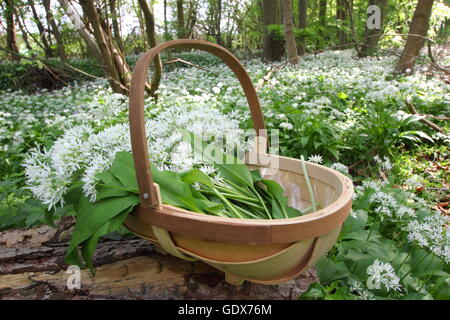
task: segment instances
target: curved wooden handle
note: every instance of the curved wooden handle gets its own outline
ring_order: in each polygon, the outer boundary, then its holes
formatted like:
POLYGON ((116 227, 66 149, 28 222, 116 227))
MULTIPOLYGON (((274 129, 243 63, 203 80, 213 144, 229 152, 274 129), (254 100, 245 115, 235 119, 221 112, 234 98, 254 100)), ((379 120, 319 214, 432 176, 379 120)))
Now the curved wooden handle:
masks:
POLYGON ((252 82, 246 71, 237 58, 226 49, 216 44, 207 41, 199 40, 194 40, 180 39, 166 42, 159 45, 146 52, 137 62, 132 75, 131 82, 129 104, 129 116, 131 140, 133 154, 136 173, 140 194, 140 198, 142 206, 147 207, 153 207, 159 204, 157 195, 157 191, 154 185, 151 173, 145 129, 144 108, 144 92, 149 66, 155 57, 166 48, 191 48, 209 52, 217 56, 233 71, 240 82, 246 96, 253 122, 257 135, 265 137, 265 125, 260 106, 259 100, 252 82))

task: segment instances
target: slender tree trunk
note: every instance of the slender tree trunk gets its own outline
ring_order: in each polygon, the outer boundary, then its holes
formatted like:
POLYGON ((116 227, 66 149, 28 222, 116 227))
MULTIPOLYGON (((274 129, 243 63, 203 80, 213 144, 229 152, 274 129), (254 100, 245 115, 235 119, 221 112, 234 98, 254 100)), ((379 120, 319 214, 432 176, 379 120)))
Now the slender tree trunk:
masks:
POLYGON ((88 31, 82 20, 80 16, 73 8, 69 3, 68 0, 58 0, 62 8, 71 21, 77 31, 86 44, 89 52, 103 65, 103 56, 101 51, 95 40, 94 36, 88 31))
POLYGON ((43 0, 43 4, 46 12, 46 16, 47 22, 51 29, 56 41, 58 54, 63 65, 66 63, 66 55, 62 38, 62 36, 55 21, 53 14, 51 10, 51 4, 50 0, 43 0))
POLYGON ((336 17, 339 22, 340 20, 340 24, 339 29, 337 35, 339 41, 339 45, 345 45, 347 42, 347 34, 345 30, 343 30, 343 26, 347 18, 346 10, 344 0, 337 0, 336 13, 336 17))
POLYGON ((315 43, 316 49, 317 50, 318 50, 320 46, 320 39, 326 40, 325 33, 327 22, 327 0, 319 0, 319 32, 318 30, 319 39, 318 37, 315 43))
POLYGON ((142 38, 144 51, 148 50, 147 45, 145 33, 145 23, 142 11, 139 5, 136 5, 134 0, 132 0, 132 5, 137 17, 138 17, 140 34, 142 38))
POLYGON ((419 0, 416 7, 410 26, 408 38, 402 54, 399 59, 395 69, 395 73, 404 73, 413 69, 415 65, 416 59, 425 42, 424 36, 426 37, 429 27, 429 22, 432 11, 433 0, 419 0))
POLYGON ((112 23, 113 33, 114 39, 118 47, 122 53, 123 55, 124 53, 124 46, 121 34, 119 25, 120 17, 117 10, 117 0, 109 0, 109 5, 112 18, 112 23))
POLYGON ((217 9, 215 22, 216 24, 215 28, 215 32, 216 40, 217 44, 222 45, 221 25, 222 15, 222 0, 217 0, 217 9))
POLYGON ((80 0, 80 4, 86 17, 87 17, 94 31, 94 36, 103 56, 103 65, 113 91, 117 93, 128 94, 128 90, 131 78, 130 77, 130 70, 122 55, 121 57, 119 51, 112 42, 112 40, 101 26, 101 22, 97 10, 94 5, 94 0, 80 0))
MULTIPOLYGON (((307 26, 307 11, 308 5, 307 0, 298 0, 298 21, 299 19, 298 25, 300 29, 305 29, 307 26)), ((301 37, 301 43, 299 47, 299 54, 301 55, 305 54, 306 50, 305 42, 303 37, 301 37)))
POLYGON ((262 17, 264 29, 263 57, 264 60, 271 61, 277 61, 281 59, 283 39, 277 35, 276 31, 270 28, 271 25, 280 24, 280 4, 278 0, 262 0, 262 17))
POLYGON ((320 26, 325 27, 326 27, 326 21, 327 15, 326 17, 327 11, 327 0, 320 0, 319 5, 319 20, 320 26))
POLYGON ((185 38, 185 30, 184 11, 184 7, 183 0, 177 0, 176 5, 177 3, 177 35, 178 39, 182 39, 185 38))
POLYGON ((293 13, 291 0, 282 0, 283 15, 284 31, 285 42, 288 61, 292 64, 297 64, 299 59, 298 54, 295 38, 294 32, 293 13))
POLYGON ((169 34, 168 27, 167 10, 167 0, 164 0, 163 4, 164 16, 164 40, 167 41, 170 39, 169 34))
POLYGON ((196 23, 197 20, 198 4, 195 0, 191 0, 189 3, 188 20, 187 20, 185 29, 186 31, 186 37, 190 39, 194 37, 194 27, 196 23))
POLYGON ((4 13, 6 22, 7 38, 7 47, 11 54, 11 60, 16 62, 20 61, 19 51, 17 43, 14 12, 15 12, 14 8, 14 4, 13 0, 5 0, 5 11, 4 13))
POLYGON ((54 52, 51 48, 51 43, 50 39, 47 39, 46 34, 47 33, 39 18, 39 16, 37 13, 36 9, 32 0, 28 0, 28 3, 31 9, 32 13, 34 19, 39 32, 41 41, 43 45, 44 51, 46 58, 49 58, 54 56, 54 52))
POLYGON ((33 50, 29 41, 27 31, 21 21, 22 19, 23 21, 23 17, 20 16, 19 11, 15 9, 15 15, 17 19, 16 20, 17 22, 22 35, 22 38, 27 48, 31 53, 33 50))
MULTIPOLYGON (((359 55, 360 58, 366 57, 373 54, 377 47, 379 41, 383 32, 384 20, 385 11, 387 3, 387 0, 369 0, 369 6, 375 5, 380 8, 380 29, 369 29, 366 23, 364 44, 361 47, 359 55)), ((368 20, 373 13, 369 14, 368 12, 368 20)))
MULTIPOLYGON (((146 24, 146 28, 147 39, 151 49, 157 45, 156 37, 155 24, 155 18, 151 7, 147 0, 138 0, 140 6, 144 15, 145 20, 146 24)), ((157 99, 156 91, 158 90, 160 81, 162 76, 162 63, 159 55, 154 58, 154 67, 155 69, 152 78, 150 90, 149 94, 157 99)))

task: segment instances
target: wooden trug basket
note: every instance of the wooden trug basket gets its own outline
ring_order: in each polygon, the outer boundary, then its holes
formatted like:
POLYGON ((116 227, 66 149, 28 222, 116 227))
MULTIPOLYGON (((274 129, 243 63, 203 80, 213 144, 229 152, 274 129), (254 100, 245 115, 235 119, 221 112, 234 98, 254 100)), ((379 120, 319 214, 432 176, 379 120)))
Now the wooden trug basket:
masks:
POLYGON ((297 202, 296 208, 307 206, 310 202, 300 160, 267 154, 266 149, 265 125, 256 91, 247 73, 235 56, 219 45, 205 41, 180 39, 163 43, 146 52, 137 62, 132 76, 129 105, 129 116, 132 147, 141 203, 128 217, 125 222, 126 227, 137 235, 152 242, 166 252, 183 259, 191 261, 200 260, 224 272, 226 281, 235 285, 241 285, 245 280, 265 284, 278 284, 295 278, 329 251, 336 241, 344 221, 351 210, 353 191, 352 180, 336 171, 320 165, 306 162, 307 171, 318 203, 321 209, 310 214, 290 219, 260 220, 225 218, 196 213, 163 204, 160 198, 158 187, 153 181, 150 169, 144 119, 144 90, 149 66, 157 54, 168 48, 188 48, 206 51, 217 56, 235 73, 246 95, 255 129, 258 135, 255 150, 247 154, 245 162, 253 168, 259 168, 266 178, 272 169, 265 166, 272 161, 278 163, 278 172, 272 176, 285 187, 290 185, 294 192, 287 196, 295 197, 297 202))

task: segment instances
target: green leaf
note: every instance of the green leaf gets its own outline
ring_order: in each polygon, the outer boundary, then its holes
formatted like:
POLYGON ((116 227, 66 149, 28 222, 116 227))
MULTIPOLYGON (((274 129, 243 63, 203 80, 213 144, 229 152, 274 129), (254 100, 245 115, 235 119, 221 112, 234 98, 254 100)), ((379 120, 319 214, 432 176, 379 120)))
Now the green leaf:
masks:
POLYGON ((261 181, 267 188, 268 193, 272 199, 271 204, 272 202, 272 216, 277 219, 288 218, 286 209, 288 206, 288 198, 284 196, 284 190, 277 182, 270 180, 263 179, 261 181))
POLYGON ((195 183, 200 183, 206 186, 206 187, 213 188, 213 184, 209 176, 200 170, 196 169, 193 169, 187 172, 188 173, 181 174, 182 180, 188 184, 191 185, 195 183))
POLYGON ((191 190, 188 183, 184 182, 181 178, 180 174, 174 172, 168 171, 160 171, 151 163, 151 169, 154 181, 159 184, 162 200, 163 202, 167 204, 179 207, 196 212, 202 213, 202 211, 197 205, 196 201, 192 194, 191 190))
POLYGON ((440 300, 450 300, 450 277, 447 276, 446 278, 439 278, 436 282, 436 283, 435 287, 433 291, 434 293, 433 295, 435 299, 440 300))
POLYGON ((326 285, 330 283, 334 280, 334 276, 336 272, 336 270, 335 263, 331 260, 325 256, 324 256, 316 262, 316 267, 320 281, 321 285, 326 285))
POLYGON ((299 298, 301 300, 311 300, 324 299, 326 292, 325 288, 320 284, 318 283, 312 283, 308 288, 308 290, 303 293, 299 298))
POLYGON ((97 202, 108 198, 117 197, 124 197, 132 194, 122 188, 109 185, 105 185, 103 186, 98 187, 96 199, 97 202))
POLYGON ((138 194, 138 188, 135 168, 134 167, 133 157, 131 153, 127 152, 116 152, 115 159, 111 167, 108 171, 116 178, 119 180, 126 189, 133 191, 138 194))
POLYGON ((186 130, 182 130, 184 140, 191 144, 195 157, 200 158, 204 161, 212 164, 219 169, 220 176, 228 180, 241 186, 249 187, 253 187, 253 179, 250 171, 244 163, 238 159, 230 155, 226 154, 219 148, 211 144, 207 144, 197 136, 186 130))
POLYGON ((99 239, 106 234, 119 230, 123 223, 126 218, 133 208, 134 207, 130 207, 110 220, 104 224, 87 240, 82 244, 81 251, 84 260, 86 264, 86 267, 90 269, 93 274, 95 271, 92 260, 93 255, 97 245, 99 239))
POLYGON ((78 211, 77 221, 74 230, 66 255, 66 261, 70 264, 75 264, 79 265, 79 259, 76 259, 77 253, 74 257, 74 255, 77 250, 77 246, 92 236, 106 223, 122 212, 139 204, 139 197, 135 195, 130 196, 106 199, 89 206, 83 208, 84 211, 78 211), (75 257, 75 261, 71 259, 75 257))
POLYGON ((367 211, 363 210, 356 210, 347 218, 344 224, 341 236, 342 237, 354 231, 360 230, 365 228, 368 219, 368 215, 367 211))
POLYGON ((263 179, 259 170, 252 170, 251 173, 253 179, 253 183, 255 183, 259 182, 263 179))

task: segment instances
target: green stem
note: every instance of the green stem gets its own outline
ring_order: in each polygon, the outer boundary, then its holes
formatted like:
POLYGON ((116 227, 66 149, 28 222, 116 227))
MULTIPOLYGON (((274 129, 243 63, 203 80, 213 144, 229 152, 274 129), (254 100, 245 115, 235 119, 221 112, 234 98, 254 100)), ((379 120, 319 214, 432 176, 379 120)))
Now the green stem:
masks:
POLYGON ((254 186, 252 186, 250 187, 254 194, 259 198, 260 202, 264 208, 265 211, 269 219, 272 220, 272 218, 263 200, 254 186))
POLYGON ((410 257, 411 256, 411 252, 407 252, 409 253, 407 255, 399 267, 397 271, 399 272, 405 263, 410 257))
POLYGON ((244 218, 228 200, 218 191, 214 188, 211 189, 215 192, 215 194, 231 211, 233 213, 238 217, 240 218, 244 218))
POLYGON ((311 183, 309 177, 306 167, 304 158, 305 157, 301 156, 301 164, 307 187, 309 194, 311 202, 313 208, 313 212, 317 211, 317 204, 311 183))
MULTIPOLYGON (((423 256, 423 257, 419 259, 419 261, 414 264, 414 267, 418 265, 420 263, 427 257, 429 256, 430 252, 429 252, 423 256)), ((400 280, 400 284, 404 279, 405 278, 410 274, 413 269, 413 266, 411 266, 411 268, 400 280)))
POLYGON ((245 214, 255 219, 260 219, 262 218, 245 209, 241 207, 237 208, 242 211, 245 214))
MULTIPOLYGON (((424 287, 429 280, 433 276, 435 271, 433 271, 424 281, 424 282, 421 287, 420 287, 418 291, 420 292, 424 287)), ((432 257, 426 267, 427 270, 433 260, 434 259, 434 255, 432 255, 432 257)))

